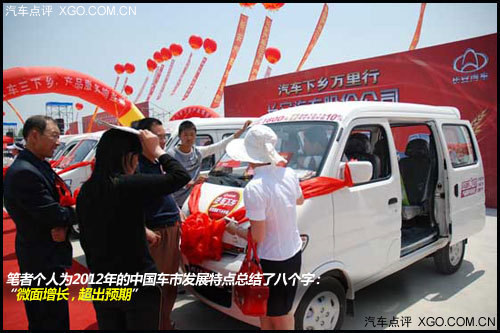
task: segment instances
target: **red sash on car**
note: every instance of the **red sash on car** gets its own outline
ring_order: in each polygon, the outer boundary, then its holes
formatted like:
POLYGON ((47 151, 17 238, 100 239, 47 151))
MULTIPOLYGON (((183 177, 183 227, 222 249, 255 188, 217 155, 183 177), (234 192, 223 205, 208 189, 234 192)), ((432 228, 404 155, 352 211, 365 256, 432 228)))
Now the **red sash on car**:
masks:
MULTIPOLYGON (((191 214, 182 225, 182 234, 181 251, 187 258, 190 264, 199 264, 204 260, 220 260, 224 246, 222 239, 225 230, 226 222, 225 217, 218 220, 213 220, 205 213, 199 212, 198 204, 201 192, 201 184, 197 184, 193 189, 189 197, 188 206, 191 214)), ((344 180, 327 177, 317 177, 307 180, 301 182, 300 185, 305 199, 328 194, 345 187, 349 187, 353 185, 350 170, 346 162, 344 176, 344 180)), ((248 221, 246 217, 246 210, 244 206, 226 216, 240 223, 248 221)))
POLYGON ((56 174, 55 181, 55 185, 59 195, 59 202, 61 206, 66 207, 72 206, 76 204, 76 199, 78 195, 80 189, 76 189, 74 195, 71 194, 71 190, 69 189, 67 185, 62 178, 57 175, 56 174))

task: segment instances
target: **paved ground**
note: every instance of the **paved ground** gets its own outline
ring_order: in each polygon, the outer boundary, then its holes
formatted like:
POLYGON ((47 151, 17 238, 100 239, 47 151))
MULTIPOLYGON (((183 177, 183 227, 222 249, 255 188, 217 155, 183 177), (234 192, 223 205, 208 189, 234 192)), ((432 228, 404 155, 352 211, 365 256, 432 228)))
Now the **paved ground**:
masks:
MULTIPOLYGON (((435 271, 433 259, 425 259, 372 285, 356 293, 355 317, 346 317, 343 328, 352 330, 367 329, 497 329, 497 210, 487 210, 487 219, 485 228, 479 233, 470 238, 466 250, 465 258, 461 268, 458 272, 450 276, 441 275, 435 271), (389 321, 395 317, 398 324, 396 327, 388 327, 389 321), (424 318, 425 327, 419 318, 424 318), (472 320, 474 320, 474 325, 470 326, 472 320)), ((188 294, 178 296, 172 316, 179 329, 220 330, 226 329, 235 330, 256 328, 233 319, 207 306, 188 294)), ((82 263, 81 250, 78 241, 74 242, 75 256, 82 263)))

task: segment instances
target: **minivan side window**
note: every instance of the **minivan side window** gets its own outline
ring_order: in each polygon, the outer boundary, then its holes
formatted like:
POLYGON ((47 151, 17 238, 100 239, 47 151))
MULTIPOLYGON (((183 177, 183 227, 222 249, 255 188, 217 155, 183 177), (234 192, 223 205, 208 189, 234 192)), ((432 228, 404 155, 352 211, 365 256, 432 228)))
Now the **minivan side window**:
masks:
POLYGON ((222 139, 225 139, 233 135, 234 133, 235 132, 231 133, 227 133, 223 134, 222 139))
POLYGON ((376 125, 363 125, 354 128, 350 133, 343 154, 343 160, 348 160, 367 161, 371 163, 373 168, 372 178, 371 178, 370 182, 376 181, 388 178, 391 174, 389 149, 386 131, 383 127, 376 125))
POLYGON ((443 131, 445 138, 450 159, 452 163, 452 168, 457 168, 474 164, 477 162, 477 156, 474 150, 470 134, 466 126, 460 125, 443 125, 443 131))
MULTIPOLYGON (((210 135, 204 134, 198 134, 196 138, 196 142, 195 145, 198 146, 206 146, 210 145, 214 143, 212 138, 210 135)), ((212 155, 203 159, 202 162, 201 171, 206 171, 211 169, 215 163, 215 157, 216 156, 212 155)))

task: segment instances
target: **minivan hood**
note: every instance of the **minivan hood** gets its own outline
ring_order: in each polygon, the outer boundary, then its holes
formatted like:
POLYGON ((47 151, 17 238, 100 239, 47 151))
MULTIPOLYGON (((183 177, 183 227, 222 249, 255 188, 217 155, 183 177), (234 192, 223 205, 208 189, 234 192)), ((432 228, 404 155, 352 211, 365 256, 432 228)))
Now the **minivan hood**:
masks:
MULTIPOLYGON (((200 194, 198 204, 199 212, 205 213, 212 219, 219 219, 243 207, 243 188, 234 187, 207 183, 202 183, 200 190, 200 194)), ((239 248, 246 248, 247 241, 241 238, 225 232, 222 239, 223 243, 229 244, 239 248)), ((186 214, 190 213, 188 207, 189 198, 184 204, 183 209, 186 214)), ((249 222, 245 222, 240 225, 244 228, 248 228, 251 224, 249 222)))

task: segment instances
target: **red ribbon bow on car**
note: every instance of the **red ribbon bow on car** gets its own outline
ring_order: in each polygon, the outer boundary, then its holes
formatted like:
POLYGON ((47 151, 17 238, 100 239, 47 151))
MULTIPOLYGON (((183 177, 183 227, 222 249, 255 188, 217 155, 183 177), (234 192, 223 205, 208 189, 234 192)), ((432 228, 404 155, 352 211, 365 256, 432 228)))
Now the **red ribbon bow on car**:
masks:
POLYGON ((72 195, 70 190, 67 185, 62 178, 57 175, 56 176, 55 181, 55 185, 59 195, 59 204, 64 207, 67 207, 72 206, 76 204, 76 200, 79 192, 79 188, 74 191, 76 192, 72 195))

